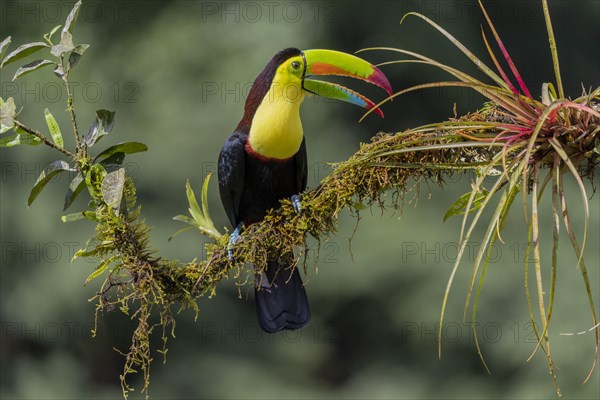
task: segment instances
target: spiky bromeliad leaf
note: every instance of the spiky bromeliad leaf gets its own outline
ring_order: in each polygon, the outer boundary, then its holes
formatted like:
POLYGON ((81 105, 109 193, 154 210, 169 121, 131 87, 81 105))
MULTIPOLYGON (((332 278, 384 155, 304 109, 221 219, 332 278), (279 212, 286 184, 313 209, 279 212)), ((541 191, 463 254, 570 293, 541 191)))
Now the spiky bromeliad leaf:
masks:
POLYGON ((68 171, 76 171, 67 162, 60 160, 59 161, 55 161, 49 164, 44 168, 33 187, 30 193, 28 200, 28 205, 29 207, 41 192, 49 181, 56 175, 63 172, 68 171))

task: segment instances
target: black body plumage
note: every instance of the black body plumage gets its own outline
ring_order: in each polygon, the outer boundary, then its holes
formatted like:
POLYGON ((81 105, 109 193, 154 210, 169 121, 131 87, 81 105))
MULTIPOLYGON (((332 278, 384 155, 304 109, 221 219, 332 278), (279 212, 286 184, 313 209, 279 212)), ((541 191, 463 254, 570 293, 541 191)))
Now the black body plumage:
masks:
MULTIPOLYGON (((244 115, 233 134, 227 139, 220 153, 218 163, 218 171, 220 195, 224 207, 233 228, 241 224, 248 225, 262 220, 269 209, 278 208, 280 200, 302 192, 306 188, 307 174, 307 157, 304 139, 299 150, 292 158, 285 160, 271 160, 252 152, 247 145, 252 119, 259 105, 269 89, 278 66, 290 57, 300 54, 300 50, 290 48, 277 53, 259 75, 253 84, 246 103, 244 115)), ((291 254, 270 257, 265 273, 257 279, 257 286, 255 294, 258 320, 262 329, 271 333, 286 329, 297 329, 306 325, 310 319, 310 314, 307 296, 298 269, 293 267, 293 258, 291 254)))

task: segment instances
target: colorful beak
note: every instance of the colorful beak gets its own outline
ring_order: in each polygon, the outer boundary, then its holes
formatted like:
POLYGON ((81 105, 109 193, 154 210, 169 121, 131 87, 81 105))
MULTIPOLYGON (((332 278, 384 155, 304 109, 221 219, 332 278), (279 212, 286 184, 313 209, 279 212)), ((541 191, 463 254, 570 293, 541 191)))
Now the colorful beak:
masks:
MULTIPOLYGON (((346 53, 330 50, 316 49, 303 51, 303 56, 305 65, 305 69, 303 77, 303 88, 308 91, 318 95, 335 99, 351 103, 367 109, 373 108, 375 103, 358 93, 338 84, 322 81, 307 79, 309 77, 321 75, 331 75, 346 76, 366 81, 382 88, 390 95, 393 94, 391 86, 386 76, 376 67, 361 58, 346 53)), ((378 108, 376 112, 383 118, 383 112, 378 108)))

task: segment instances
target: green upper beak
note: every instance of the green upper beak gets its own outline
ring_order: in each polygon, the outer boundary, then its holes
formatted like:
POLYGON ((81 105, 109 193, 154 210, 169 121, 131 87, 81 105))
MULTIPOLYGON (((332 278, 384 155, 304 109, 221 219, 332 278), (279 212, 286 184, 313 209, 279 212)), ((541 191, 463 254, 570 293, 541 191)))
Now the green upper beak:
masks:
MULTIPOLYGON (((368 62, 356 56, 341 52, 330 50, 316 49, 312 50, 307 50, 302 52, 304 60, 303 89, 318 95, 352 103, 364 108, 371 109, 376 105, 372 101, 358 93, 338 84, 322 81, 307 79, 313 76, 324 75, 335 75, 352 77, 363 80, 383 88, 391 96, 393 92, 391 86, 386 76, 379 69, 368 62)), ((374 110, 383 118, 383 112, 379 109, 374 110)))

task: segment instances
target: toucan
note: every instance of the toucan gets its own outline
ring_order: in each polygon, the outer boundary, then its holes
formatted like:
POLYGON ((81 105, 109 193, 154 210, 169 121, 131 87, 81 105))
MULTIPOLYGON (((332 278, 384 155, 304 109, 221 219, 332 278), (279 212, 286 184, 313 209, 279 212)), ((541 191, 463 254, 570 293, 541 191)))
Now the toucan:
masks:
MULTIPOLYGON (((349 102, 367 109, 374 108, 374 103, 365 97, 343 86, 334 83, 309 79, 313 76, 324 75, 340 75, 360 79, 381 87, 391 95, 392 91, 389 81, 379 69, 359 57, 338 51, 317 49, 302 51, 296 48, 287 48, 275 54, 255 80, 247 96, 243 117, 221 150, 218 161, 218 176, 220 197, 229 220, 234 228, 228 249, 229 259, 233 260, 233 246, 245 226, 261 221, 269 210, 277 208, 282 199, 290 198, 297 212, 302 212, 299 194, 305 190, 307 183, 307 153, 300 116, 300 106, 305 96, 310 93, 349 102)), ((286 329, 300 329, 310 322, 310 309, 305 289, 298 270, 294 264, 293 254, 269 255, 266 269, 256 277, 255 298, 259 326, 266 332, 273 333, 286 329)), ((376 112, 383 118, 383 113, 377 107, 376 112)))

